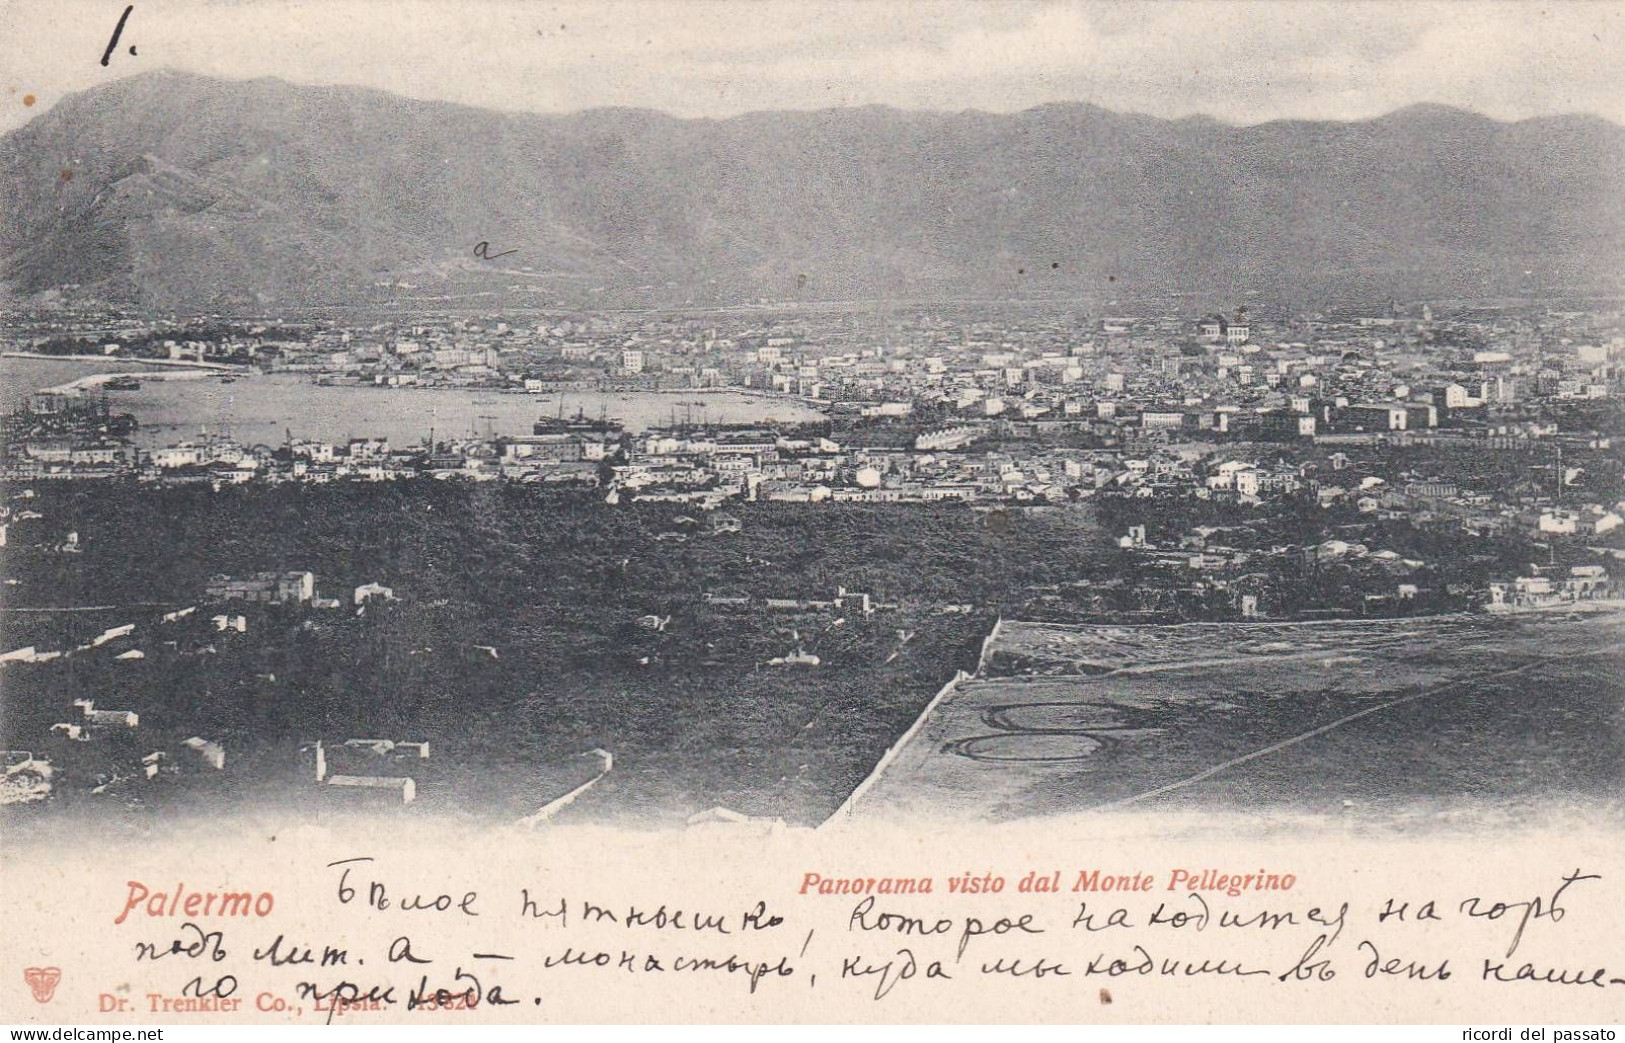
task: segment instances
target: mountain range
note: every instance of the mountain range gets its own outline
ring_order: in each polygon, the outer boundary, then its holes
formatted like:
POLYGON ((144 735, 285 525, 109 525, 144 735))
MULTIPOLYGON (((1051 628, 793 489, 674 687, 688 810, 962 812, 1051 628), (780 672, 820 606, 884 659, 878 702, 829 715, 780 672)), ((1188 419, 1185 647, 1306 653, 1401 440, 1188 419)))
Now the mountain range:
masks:
POLYGON ((718 120, 680 119, 649 110, 597 109, 563 116, 498 112, 350 87, 304 86, 276 80, 226 81, 166 71, 128 77, 71 96, 0 140, 0 279, 14 302, 62 290, 149 309, 243 311, 392 302, 403 307, 714 305, 754 301, 1056 299, 1090 303, 1172 296, 1216 302, 1266 296, 1291 299, 1475 297, 1620 290, 1625 278, 1625 128, 1592 116, 1553 116, 1506 124, 1459 109, 1424 104, 1362 122, 1281 121, 1240 127, 1201 117, 1167 120, 1077 104, 1051 104, 1013 114, 920 112, 878 107, 756 113, 718 120))

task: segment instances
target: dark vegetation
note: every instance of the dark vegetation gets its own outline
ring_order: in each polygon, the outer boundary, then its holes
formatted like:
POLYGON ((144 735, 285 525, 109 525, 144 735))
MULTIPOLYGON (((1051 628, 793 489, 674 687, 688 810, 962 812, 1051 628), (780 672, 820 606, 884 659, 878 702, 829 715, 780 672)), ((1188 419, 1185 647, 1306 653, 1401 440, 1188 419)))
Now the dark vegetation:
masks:
MULTIPOLYGON (((310 793, 297 756, 300 744, 360 736, 431 740, 436 754, 420 780, 420 803, 466 814, 521 815, 557 795, 583 751, 599 746, 616 754, 616 769, 571 811, 669 820, 714 805, 812 823, 832 811, 957 669, 972 669, 991 618, 1022 585, 1099 566, 1102 545, 1087 511, 1017 515, 1001 536, 968 508, 737 506, 743 532, 702 535, 671 506, 608 507, 593 497, 523 487, 416 482, 408 484, 155 489, 111 483, 42 487, 30 506, 45 516, 17 527, 6 560, 11 606, 116 605, 115 612, 5 615, 4 646, 75 647, 110 625, 137 622, 133 637, 54 663, 4 668, 4 745, 36 749, 76 696, 142 713, 140 753, 200 733, 233 750, 233 778, 256 771, 255 784, 236 786, 243 800, 270 801, 310 793), (210 575, 307 568, 342 608, 206 605, 200 598, 210 575), (768 612, 765 597, 830 602, 841 585, 887 606, 866 617, 855 605, 768 612), (397 601, 355 614, 352 590, 372 580, 394 588, 397 601), (216 632, 210 615, 244 613, 248 633, 216 632), (798 650, 819 657, 819 666, 769 665, 798 650), (158 623, 163 611, 195 604, 200 610, 181 623, 158 623), (54 551, 68 529, 79 532, 82 554, 54 551), (112 655, 134 646, 148 658, 117 662, 112 655), (705 595, 751 598, 747 605, 710 602, 705 595)), ((61 761, 105 768, 106 747, 59 741, 61 761)), ((66 794, 95 782, 77 770, 66 794)))

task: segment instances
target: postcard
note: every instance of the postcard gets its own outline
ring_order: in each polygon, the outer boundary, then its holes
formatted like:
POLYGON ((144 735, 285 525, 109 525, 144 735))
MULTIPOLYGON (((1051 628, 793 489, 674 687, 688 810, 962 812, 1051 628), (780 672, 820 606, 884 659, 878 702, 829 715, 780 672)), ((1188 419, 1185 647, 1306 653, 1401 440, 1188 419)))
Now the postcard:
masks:
POLYGON ((0 1020, 23 1026, 694 1023, 1454 1024, 1472 1040, 1609 1040, 1625 990, 1625 3, 655 2, 77 0, 0 9, 0 1020))

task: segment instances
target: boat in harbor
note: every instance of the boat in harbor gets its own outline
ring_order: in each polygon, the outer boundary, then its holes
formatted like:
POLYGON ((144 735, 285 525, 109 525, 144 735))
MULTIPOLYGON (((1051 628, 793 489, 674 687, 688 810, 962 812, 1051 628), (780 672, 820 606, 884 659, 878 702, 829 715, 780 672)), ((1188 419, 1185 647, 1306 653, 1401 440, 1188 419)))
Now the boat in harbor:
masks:
POLYGON ((119 391, 128 391, 139 390, 142 386, 139 380, 128 376, 118 376, 103 382, 102 386, 104 390, 119 391))
POLYGON ((620 418, 610 417, 603 412, 596 418, 589 418, 580 407, 573 417, 562 416, 562 399, 560 405, 560 414, 554 417, 543 416, 533 423, 533 435, 562 434, 585 434, 618 435, 624 431, 624 423, 620 418))

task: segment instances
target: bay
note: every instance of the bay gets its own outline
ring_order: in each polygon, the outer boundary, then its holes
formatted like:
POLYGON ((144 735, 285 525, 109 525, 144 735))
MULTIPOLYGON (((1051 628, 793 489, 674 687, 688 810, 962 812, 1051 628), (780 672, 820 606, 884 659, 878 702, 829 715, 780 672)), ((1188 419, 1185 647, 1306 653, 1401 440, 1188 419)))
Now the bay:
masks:
POLYGON ((228 436, 249 445, 280 445, 289 434, 294 438, 337 443, 353 437, 385 438, 398 445, 422 443, 433 430, 436 439, 528 435, 538 417, 582 414, 619 419, 632 433, 670 423, 673 419, 715 423, 806 422, 823 418, 818 410, 794 399, 761 393, 708 390, 609 392, 568 392, 540 395, 482 389, 318 385, 306 374, 234 375, 228 383, 215 374, 197 378, 179 371, 123 362, 0 358, 0 407, 10 411, 38 389, 60 386, 96 373, 130 373, 142 380, 140 390, 106 392, 115 411, 133 413, 140 426, 133 440, 146 450, 196 438, 203 434, 228 436))

